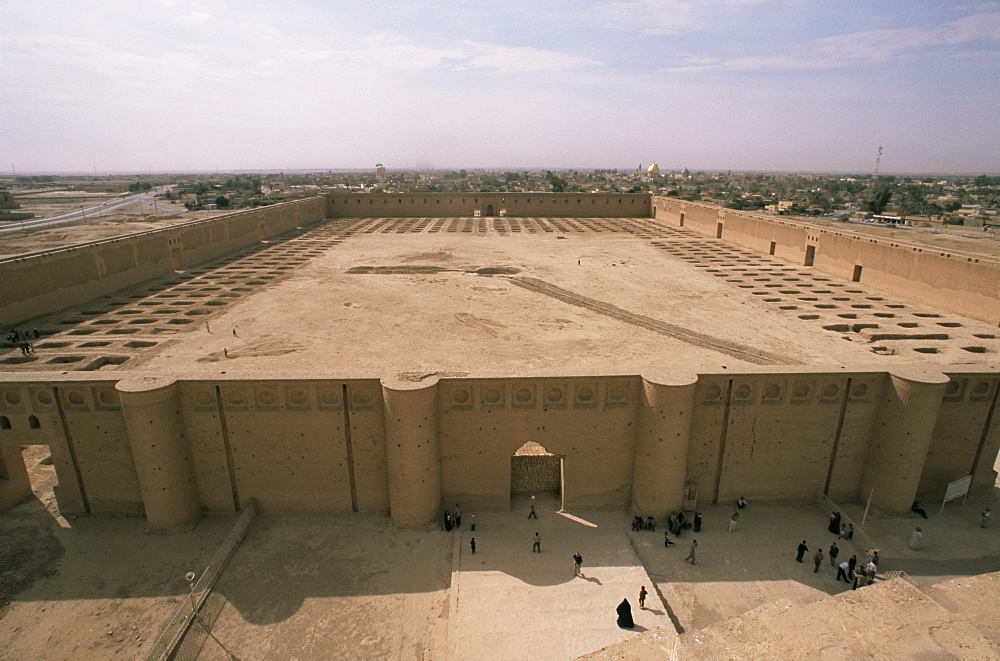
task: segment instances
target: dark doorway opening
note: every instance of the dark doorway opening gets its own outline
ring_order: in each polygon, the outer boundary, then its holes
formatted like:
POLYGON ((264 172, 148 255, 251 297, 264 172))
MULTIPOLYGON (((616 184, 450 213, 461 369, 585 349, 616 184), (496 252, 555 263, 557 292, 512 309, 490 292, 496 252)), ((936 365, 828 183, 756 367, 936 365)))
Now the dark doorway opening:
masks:
POLYGON ((490 217, 495 215, 494 214, 494 208, 492 204, 488 205, 487 206, 485 215, 490 217))
POLYGON ((716 238, 721 239, 723 235, 724 224, 722 223, 717 223, 717 229, 716 238))
POLYGON ((772 241, 771 240, 768 254, 772 256, 774 256, 776 251, 776 242, 772 241))
POLYGON ((855 265, 853 271, 852 282, 860 282, 862 274, 863 267, 860 265, 855 265))
POLYGON ((816 249, 816 247, 812 245, 807 245, 805 255, 804 266, 813 266, 814 264, 816 249))

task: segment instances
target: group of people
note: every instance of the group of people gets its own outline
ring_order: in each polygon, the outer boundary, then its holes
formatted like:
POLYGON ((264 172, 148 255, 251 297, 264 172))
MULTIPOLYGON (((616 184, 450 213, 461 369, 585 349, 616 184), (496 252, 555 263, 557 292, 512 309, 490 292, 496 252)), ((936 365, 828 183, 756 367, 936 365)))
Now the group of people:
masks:
MULTIPOLYGON (((445 530, 450 532, 454 528, 461 528, 462 516, 462 511, 459 504, 456 503, 453 513, 445 509, 443 516, 443 523, 445 530)), ((476 516, 474 513, 469 520, 471 533, 476 531, 476 516)))
POLYGON ((18 343, 21 354, 26 356, 34 354, 34 348, 32 343, 24 341, 27 340, 40 338, 40 332, 36 329, 22 331, 15 329, 9 331, 7 338, 9 342, 18 343))
POLYGON ((842 580, 847 583, 852 585, 852 589, 856 589, 860 586, 868 585, 872 585, 876 579, 879 558, 877 550, 865 565, 859 565, 856 556, 852 555, 850 559, 842 562, 838 565, 837 580, 842 580))
POLYGON ((36 339, 40 338, 40 333, 37 329, 22 331, 15 329, 10 330, 8 334, 7 339, 12 342, 19 342, 23 340, 36 339))
MULTIPOLYGON (((695 512, 692 521, 689 521, 683 512, 673 512, 668 519, 667 525, 667 529, 664 533, 664 546, 668 547, 676 543, 670 539, 670 534, 680 538, 683 531, 687 529, 692 529, 696 533, 701 532, 702 522, 702 512, 695 512)), ((635 519, 633 520, 633 530, 639 530, 635 526, 635 519)), ((653 527, 648 527, 647 530, 653 530, 653 527)), ((653 520, 650 516, 649 521, 653 520)), ((637 520, 642 518, 636 517, 637 520)))
POLYGON ((854 528, 853 523, 843 523, 841 513, 836 511, 831 514, 828 529, 833 534, 837 534, 839 539, 852 540, 854 535, 854 528))
POLYGON ((632 522, 632 530, 635 531, 645 530, 650 531, 655 531, 655 519, 651 516, 644 519, 640 516, 634 516, 632 522))
MULTIPOLYGON (((859 566, 857 556, 853 555, 848 559, 838 563, 839 549, 835 541, 830 547, 828 552, 831 567, 837 568, 836 580, 852 584, 852 589, 865 585, 871 585, 875 581, 880 558, 878 550, 873 551, 872 555, 867 563, 859 566)), ((821 547, 813 556, 814 573, 818 573, 825 558, 821 547)), ((797 546, 796 561, 802 562, 804 554, 809 550, 805 539, 797 546)))
POLYGON ((684 529, 688 529, 693 527, 694 532, 700 532, 701 528, 702 518, 700 512, 696 512, 693 519, 693 523, 688 521, 683 511, 682 512, 672 513, 668 520, 668 529, 670 533, 679 537, 684 529))

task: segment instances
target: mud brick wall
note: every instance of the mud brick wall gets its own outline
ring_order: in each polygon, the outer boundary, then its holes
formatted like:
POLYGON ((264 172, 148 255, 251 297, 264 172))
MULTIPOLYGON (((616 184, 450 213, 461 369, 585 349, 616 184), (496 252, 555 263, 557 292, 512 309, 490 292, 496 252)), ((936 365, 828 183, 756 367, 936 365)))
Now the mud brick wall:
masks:
POLYGON ((550 455, 546 456, 512 456, 511 484, 512 494, 532 494, 556 491, 560 490, 560 460, 558 456, 550 455))

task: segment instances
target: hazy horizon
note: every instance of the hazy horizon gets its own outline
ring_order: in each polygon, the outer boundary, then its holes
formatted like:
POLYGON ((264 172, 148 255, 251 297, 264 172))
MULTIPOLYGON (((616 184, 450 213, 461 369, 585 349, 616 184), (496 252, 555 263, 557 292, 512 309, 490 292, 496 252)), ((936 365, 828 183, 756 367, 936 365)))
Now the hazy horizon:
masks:
POLYGON ((806 0, 584 0, 574 3, 471 2, 449 9, 425 0, 358 2, 300 0, 260 6, 226 0, 75 3, 9 0, 0 4, 0 80, 4 94, 0 123, 0 167, 16 174, 118 174, 370 170, 379 161, 392 170, 630 169, 657 161, 663 170, 831 174, 871 174, 881 144, 881 173, 919 175, 996 174, 1000 165, 1000 2, 979 0, 956 4, 914 0, 869 2, 806 0))
MULTIPOLYGON (((43 176, 66 177, 122 177, 129 178, 194 175, 199 176, 255 174, 327 173, 374 174, 375 167, 331 167, 297 168, 266 167, 247 169, 223 169, 155 170, 138 172, 125 170, 93 171, 79 170, 17 171, 9 174, 0 172, 0 179, 12 176, 21 177, 43 176)), ((470 173, 487 172, 491 173, 514 172, 608 172, 616 170, 621 174, 634 171, 636 167, 620 166, 603 166, 593 167, 577 166, 555 167, 490 167, 452 166, 425 168, 386 168, 389 174, 396 172, 422 172, 433 173, 454 172, 464 170, 470 173)), ((857 171, 815 171, 759 170, 723 168, 717 169, 700 169, 688 168, 692 175, 702 174, 763 175, 785 175, 870 178, 874 173, 857 171)), ((943 172, 891 172, 884 169, 879 170, 879 177, 974 177, 982 175, 1000 176, 1000 173, 976 171, 947 173, 943 172)), ((665 167, 661 165, 661 174, 668 176, 683 169, 683 167, 665 167)), ((643 163, 643 173, 649 163, 643 163)))

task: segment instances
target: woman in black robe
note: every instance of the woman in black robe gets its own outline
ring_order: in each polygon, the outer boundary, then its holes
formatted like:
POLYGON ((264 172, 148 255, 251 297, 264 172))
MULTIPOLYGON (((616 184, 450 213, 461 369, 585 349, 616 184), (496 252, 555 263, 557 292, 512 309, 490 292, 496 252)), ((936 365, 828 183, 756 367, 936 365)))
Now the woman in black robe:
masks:
POLYGON ((630 603, 628 601, 625 597, 622 602, 617 606, 616 611, 618 616, 617 623, 620 628, 630 629, 634 627, 634 621, 632 615, 630 603))
POLYGON ((840 530, 841 516, 839 512, 834 512, 830 518, 830 522, 828 528, 829 531, 834 534, 840 534, 840 530))

